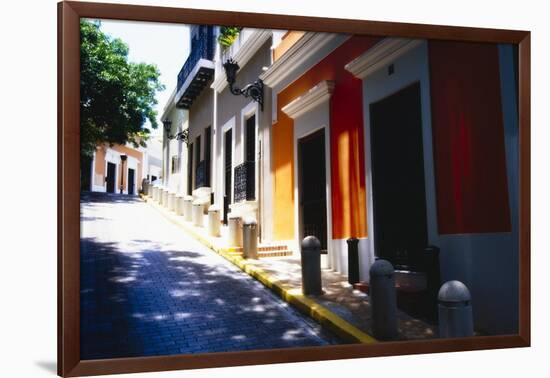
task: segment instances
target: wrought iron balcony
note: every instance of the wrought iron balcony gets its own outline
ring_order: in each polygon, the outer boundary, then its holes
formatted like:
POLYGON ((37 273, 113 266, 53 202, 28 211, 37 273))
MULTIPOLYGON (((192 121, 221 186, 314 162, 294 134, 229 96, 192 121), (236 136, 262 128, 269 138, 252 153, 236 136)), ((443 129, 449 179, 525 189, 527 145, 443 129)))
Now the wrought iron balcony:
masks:
POLYGON ((247 161, 239 165, 234 168, 234 202, 248 201, 255 200, 255 161, 247 161))
POLYGON ((214 26, 199 25, 194 27, 196 32, 192 39, 190 53, 178 75, 177 84, 176 105, 181 108, 189 109, 194 101, 213 78, 214 74, 214 65, 213 61, 215 48, 214 26))

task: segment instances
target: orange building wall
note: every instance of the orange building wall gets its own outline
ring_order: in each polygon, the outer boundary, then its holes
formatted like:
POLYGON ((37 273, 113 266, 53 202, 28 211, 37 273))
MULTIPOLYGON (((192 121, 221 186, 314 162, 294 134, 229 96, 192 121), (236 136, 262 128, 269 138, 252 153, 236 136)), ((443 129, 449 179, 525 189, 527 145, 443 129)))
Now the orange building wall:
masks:
POLYGON ((305 34, 305 32, 299 31, 289 31, 282 37, 281 41, 277 47, 273 51, 273 61, 277 60, 289 49, 305 34))
POLYGON ((323 80, 335 80, 335 89, 330 101, 331 121, 330 127, 331 155, 332 221, 333 233, 332 238, 363 237, 367 236, 366 196, 364 160, 363 115, 362 110, 362 82, 344 69, 345 65, 378 42, 380 38, 361 36, 353 36, 277 95, 277 122, 273 125, 272 134, 273 139, 274 191, 274 238, 280 240, 294 239, 294 175, 295 163, 293 159, 293 120, 280 110, 284 106, 323 80))
MULTIPOLYGON (((111 149, 125 155, 131 156, 138 160, 139 163, 135 174, 136 186, 138 192, 141 188, 143 161, 143 153, 135 149, 120 145, 112 145, 111 149)), ((105 160, 107 144, 96 149, 96 155, 94 171, 94 185, 103 185, 105 182, 105 177, 106 173, 105 168, 105 160), (99 183, 96 179, 96 175, 99 179, 101 175, 102 179, 99 183)), ((127 190, 128 176, 128 167, 126 162, 124 168, 124 190, 127 190)), ((115 184, 116 191, 120 190, 120 167, 119 165, 117 175, 117 181, 115 184)))

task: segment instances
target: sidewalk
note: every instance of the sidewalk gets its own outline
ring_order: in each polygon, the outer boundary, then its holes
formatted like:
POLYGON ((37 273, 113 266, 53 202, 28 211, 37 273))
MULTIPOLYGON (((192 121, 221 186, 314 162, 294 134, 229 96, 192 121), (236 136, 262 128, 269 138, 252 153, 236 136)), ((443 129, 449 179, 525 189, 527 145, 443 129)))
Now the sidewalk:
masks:
MULTIPOLYGON (((301 268, 299 255, 279 257, 267 257, 256 260, 252 259, 245 259, 233 249, 225 246, 225 228, 222 228, 222 237, 212 237, 207 234, 207 229, 194 226, 179 216, 163 207, 149 198, 141 197, 149 204, 156 209, 172 222, 184 229, 185 231, 259 281, 278 295, 284 300, 315 320, 348 342, 373 343, 378 341, 371 336, 371 311, 367 294, 354 289, 347 281, 347 277, 328 269, 322 269, 323 296, 304 296, 301 291, 301 268)), ((428 339, 437 337, 437 328, 412 317, 403 312, 398 310, 399 340, 428 339)))

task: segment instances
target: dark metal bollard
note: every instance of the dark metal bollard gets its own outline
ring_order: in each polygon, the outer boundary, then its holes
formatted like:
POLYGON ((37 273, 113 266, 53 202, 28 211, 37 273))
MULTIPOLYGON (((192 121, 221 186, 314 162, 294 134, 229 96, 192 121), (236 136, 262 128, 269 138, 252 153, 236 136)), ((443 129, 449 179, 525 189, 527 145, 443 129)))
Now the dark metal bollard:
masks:
POLYGON ((359 241, 356 237, 347 239, 348 251, 348 282, 352 285, 359 282, 359 256, 358 245, 359 241))
POLYGON ((439 321, 439 336, 443 338, 464 337, 473 336, 473 319, 471 303, 471 296, 467 287, 460 281, 454 280, 449 281, 442 285, 438 295, 439 321))
POLYGON ((397 322, 397 304, 395 283, 394 269, 390 261, 379 259, 374 262, 370 269, 369 297, 372 310, 372 327, 374 338, 381 340, 389 340, 396 339, 398 335, 397 322))
POLYGON ((315 236, 307 236, 302 240, 301 247, 301 259, 302 281, 302 291, 304 295, 319 295, 323 294, 322 288, 321 277, 320 251, 321 247, 320 241, 315 236))
POLYGON ((243 220, 243 254, 245 258, 258 259, 257 238, 257 223, 255 219, 250 217, 243 220))
POLYGON ((429 315, 434 320, 437 316, 437 303, 438 293, 441 286, 441 282, 439 258, 440 250, 437 246, 429 246, 424 249, 423 258, 424 267, 426 274, 427 284, 429 315))

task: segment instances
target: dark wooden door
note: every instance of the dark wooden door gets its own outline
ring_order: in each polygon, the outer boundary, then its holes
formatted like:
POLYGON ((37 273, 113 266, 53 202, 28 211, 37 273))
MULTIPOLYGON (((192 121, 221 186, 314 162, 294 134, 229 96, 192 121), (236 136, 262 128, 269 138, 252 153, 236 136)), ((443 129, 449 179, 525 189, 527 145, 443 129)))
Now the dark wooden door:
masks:
POLYGON ((107 184, 107 192, 110 193, 115 193, 115 180, 116 164, 110 163, 108 161, 107 166, 107 178, 106 176, 107 184))
POLYGON ((133 169, 128 169, 128 193, 129 195, 133 195, 135 194, 134 190, 135 184, 135 170, 133 169))
POLYGON ((246 147, 245 160, 247 167, 246 198, 248 200, 253 200, 256 198, 255 193, 256 186, 255 179, 256 141, 256 119, 255 114, 246 120, 246 147))
POLYGON ((191 195, 192 194, 193 186, 192 182, 193 180, 193 148, 194 146, 192 142, 188 147, 188 151, 187 172, 187 195, 191 195))
POLYGON ((204 150, 205 156, 204 160, 205 162, 205 186, 210 187, 211 181, 211 168, 210 170, 211 162, 211 127, 207 127, 205 131, 205 152, 204 150))
POLYGON ((327 223, 326 176, 325 153, 325 136, 324 129, 299 140, 298 154, 299 164, 299 195, 301 215, 302 237, 313 235, 318 238, 321 243, 322 250, 327 251, 327 223))
POLYGON ((378 102, 371 104, 370 108, 371 122, 371 144, 373 184, 375 254, 392 262, 397 267, 417 269, 421 264, 421 254, 427 243, 427 225, 421 112, 420 85, 416 83, 378 102))
POLYGON ((232 129, 230 129, 225 133, 224 152, 224 172, 225 176, 224 190, 224 194, 227 199, 228 203, 231 203, 232 181, 232 129))

